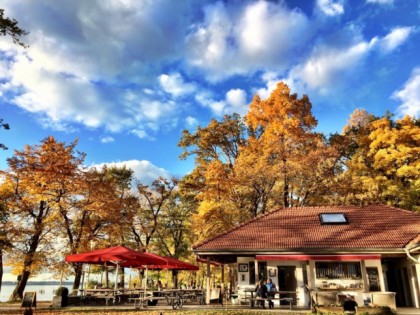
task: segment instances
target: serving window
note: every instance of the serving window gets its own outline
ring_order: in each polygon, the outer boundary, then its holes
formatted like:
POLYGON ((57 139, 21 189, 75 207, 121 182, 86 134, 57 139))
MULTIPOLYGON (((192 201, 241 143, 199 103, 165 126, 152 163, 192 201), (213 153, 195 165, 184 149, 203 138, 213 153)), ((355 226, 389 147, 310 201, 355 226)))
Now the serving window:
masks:
POLYGON ((316 277, 319 279, 361 279, 362 275, 360 262, 315 262, 316 272, 316 277))

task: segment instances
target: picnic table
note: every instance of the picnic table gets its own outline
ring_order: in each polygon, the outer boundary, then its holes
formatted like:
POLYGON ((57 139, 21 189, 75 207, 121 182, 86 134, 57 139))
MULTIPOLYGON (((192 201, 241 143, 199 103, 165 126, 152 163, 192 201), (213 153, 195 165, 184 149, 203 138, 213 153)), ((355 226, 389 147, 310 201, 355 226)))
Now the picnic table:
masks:
POLYGON ((157 305, 158 301, 166 301, 168 305, 171 305, 173 309, 182 308, 186 302, 198 302, 203 305, 204 301, 204 295, 203 290, 199 289, 165 289, 163 290, 150 290, 139 292, 138 296, 129 298, 129 302, 130 301, 134 302, 134 308, 140 308, 144 307, 157 305))
POLYGON ((255 302, 258 301, 279 301, 279 308, 282 302, 287 302, 291 311, 292 307, 294 301, 296 297, 296 291, 280 291, 270 292, 270 294, 274 296, 270 297, 254 297, 255 290, 253 289, 244 289, 245 295, 244 299, 248 301, 249 301, 249 305, 251 309, 255 307, 255 302))

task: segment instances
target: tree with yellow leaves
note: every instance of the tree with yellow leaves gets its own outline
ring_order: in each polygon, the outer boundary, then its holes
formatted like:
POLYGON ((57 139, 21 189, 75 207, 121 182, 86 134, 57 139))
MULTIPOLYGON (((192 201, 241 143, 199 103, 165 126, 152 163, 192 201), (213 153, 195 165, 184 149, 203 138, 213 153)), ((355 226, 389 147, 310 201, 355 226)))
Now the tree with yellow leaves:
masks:
POLYGON ((51 253, 55 244, 49 238, 55 230, 61 227, 57 224, 59 204, 64 201, 64 197, 70 193, 72 183, 84 159, 84 155, 75 153, 76 141, 68 145, 57 141, 51 136, 42 141, 40 145, 32 146, 26 146, 24 150, 15 152, 14 156, 8 159, 9 170, 0 172, 4 179, 1 185, 1 191, 9 191, 9 197, 4 201, 13 226, 10 230, 13 250, 8 253, 14 268, 19 274, 19 280, 12 294, 11 299, 21 299, 29 277, 42 268, 48 257, 47 253, 51 253))
POLYGON ((308 97, 304 95, 299 99, 297 94, 291 94, 290 88, 285 84, 280 82, 275 89, 267 99, 261 100, 257 94, 250 105, 249 111, 246 116, 246 123, 251 129, 250 136, 250 140, 257 142, 264 152, 264 163, 268 165, 276 165, 278 168, 278 173, 272 175, 277 177, 275 180, 280 187, 282 196, 282 206, 287 207, 292 205, 295 191, 292 190, 293 186, 293 182, 297 175, 296 166, 307 153, 308 149, 312 147, 312 143, 317 137, 312 129, 318 124, 311 112, 311 104, 308 97))
MULTIPOLYGON (((387 204, 407 209, 420 210, 420 130, 419 121, 407 116, 394 122, 388 114, 387 116, 367 122, 354 140, 357 146, 355 152, 346 164, 348 169, 344 174, 352 189, 346 196, 347 200, 351 202, 365 203, 378 202, 387 204)), ((346 135, 350 134, 349 130, 345 128, 346 135)))
POLYGON ((198 210, 194 217, 195 225, 201 228, 196 232, 198 237, 215 235, 239 223, 276 208, 309 205, 326 201, 325 193, 334 183, 333 179, 339 158, 338 151, 327 142, 321 134, 317 134, 313 130, 317 123, 311 112, 311 104, 308 97, 304 95, 300 98, 291 92, 287 85, 280 82, 277 87, 266 100, 261 100, 258 94, 254 97, 244 122, 239 115, 225 116, 222 121, 213 120, 204 128, 198 127, 196 133, 185 131, 179 145, 186 150, 182 156, 195 155, 196 168, 181 181, 181 189, 182 193, 191 193, 197 195, 198 210))

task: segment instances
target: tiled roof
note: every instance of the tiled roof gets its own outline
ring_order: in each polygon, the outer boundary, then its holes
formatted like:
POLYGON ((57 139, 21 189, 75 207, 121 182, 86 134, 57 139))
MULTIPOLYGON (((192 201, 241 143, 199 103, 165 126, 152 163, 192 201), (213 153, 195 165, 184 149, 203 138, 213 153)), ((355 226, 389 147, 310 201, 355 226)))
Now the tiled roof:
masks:
POLYGON ((199 244, 193 246, 194 252, 215 251, 247 251, 260 250, 258 251, 305 249, 340 249, 344 250, 359 249, 400 249, 420 235, 420 214, 405 210, 382 205, 371 205, 366 207, 350 206, 332 206, 289 208, 280 209, 256 218, 229 231, 199 244), (347 216, 349 223, 344 225, 320 225, 319 213, 343 213, 347 216))

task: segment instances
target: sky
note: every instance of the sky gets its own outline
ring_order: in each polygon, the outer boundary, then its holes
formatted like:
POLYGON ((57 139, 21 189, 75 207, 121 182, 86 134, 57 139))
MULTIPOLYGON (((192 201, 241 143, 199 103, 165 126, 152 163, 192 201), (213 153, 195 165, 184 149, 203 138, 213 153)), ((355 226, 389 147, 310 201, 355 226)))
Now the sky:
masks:
POLYGON ((68 144, 78 138, 77 150, 86 153, 85 165, 92 166, 107 164, 126 165, 134 170, 136 178, 147 184, 157 177, 182 177, 194 168, 194 159, 183 161, 178 158, 182 151, 177 145, 184 129, 194 132, 198 126, 206 126, 212 118, 220 119, 226 114, 245 114, 255 93, 266 99, 279 81, 285 81, 295 93, 308 95, 312 103, 312 111, 318 122, 316 130, 328 134, 341 131, 350 115, 357 107, 379 116, 389 111, 399 118, 405 115, 420 117, 420 2, 416 0, 292 0, 288 1, 120 0, 2 0, 0 5, 5 11, 5 16, 18 20, 20 27, 30 32, 23 40, 30 46, 26 49, 14 44, 10 37, 0 37, 0 117, 10 124, 11 130, 0 130, 0 139, 10 150, 0 152, 0 169, 7 169, 7 158, 26 145, 36 145, 49 135, 68 144))

